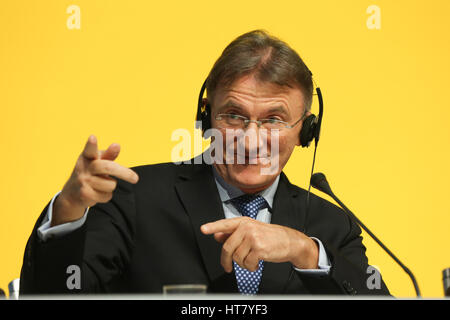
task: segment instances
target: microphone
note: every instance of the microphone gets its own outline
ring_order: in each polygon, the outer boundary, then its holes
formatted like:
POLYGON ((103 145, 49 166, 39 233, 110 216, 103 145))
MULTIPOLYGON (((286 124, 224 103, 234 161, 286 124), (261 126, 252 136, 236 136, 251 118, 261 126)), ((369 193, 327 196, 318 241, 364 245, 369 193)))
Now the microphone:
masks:
POLYGON ((9 299, 12 300, 17 300, 19 299, 19 295, 20 279, 18 278, 13 280, 8 284, 9 294, 9 299))
POLYGON ((444 294, 445 296, 450 297, 450 268, 448 268, 443 270, 443 278, 444 294))
POLYGON ((408 275, 411 279, 413 283, 417 297, 421 296, 419 288, 415 278, 413 274, 393 253, 372 233, 352 212, 334 195, 324 174, 322 173, 314 173, 311 178, 311 185, 315 188, 323 192, 333 198, 353 221, 356 223, 370 235, 377 244, 383 248, 383 249, 408 275))

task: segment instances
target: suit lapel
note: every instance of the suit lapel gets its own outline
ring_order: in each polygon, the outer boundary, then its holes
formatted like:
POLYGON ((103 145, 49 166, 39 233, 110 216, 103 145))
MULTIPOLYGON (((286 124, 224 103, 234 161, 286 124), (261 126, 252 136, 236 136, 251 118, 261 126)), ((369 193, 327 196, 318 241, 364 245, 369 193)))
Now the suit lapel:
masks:
MULTIPOLYGON (((302 208, 298 208, 298 201, 294 201, 298 194, 291 186, 286 176, 282 172, 281 174, 279 184, 275 194, 272 212, 271 224, 276 224, 299 230, 302 230, 304 223, 304 216, 302 208)), ((259 292, 267 294, 278 294, 282 292, 288 283, 292 270, 292 266, 289 262, 283 263, 275 263, 265 262, 259 292)))
POLYGON ((213 292, 238 292, 234 272, 229 274, 225 272, 220 263, 220 258, 222 245, 216 241, 212 235, 204 235, 200 230, 201 225, 208 222, 224 219, 224 214, 221 200, 214 179, 211 166, 203 164, 199 165, 186 166, 192 171, 180 175, 180 180, 176 185, 176 190, 191 220, 192 225, 204 264, 211 282, 209 290, 213 292))

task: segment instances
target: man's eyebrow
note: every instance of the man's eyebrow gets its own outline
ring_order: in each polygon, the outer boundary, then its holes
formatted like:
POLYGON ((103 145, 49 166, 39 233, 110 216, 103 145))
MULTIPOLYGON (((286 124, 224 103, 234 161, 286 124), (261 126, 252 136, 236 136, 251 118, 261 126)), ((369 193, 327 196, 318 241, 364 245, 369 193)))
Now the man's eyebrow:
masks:
POLYGON ((243 107, 239 104, 231 100, 228 100, 226 103, 219 107, 219 111, 220 110, 231 107, 235 107, 239 109, 243 109, 243 107))
MULTIPOLYGON (((290 114, 283 105, 277 105, 279 106, 275 106, 271 107, 264 112, 266 113, 280 113, 288 117, 290 116, 290 114)), ((228 100, 228 101, 218 108, 219 112, 224 109, 231 107, 234 107, 242 110, 243 109, 244 109, 240 104, 232 100, 228 100)))

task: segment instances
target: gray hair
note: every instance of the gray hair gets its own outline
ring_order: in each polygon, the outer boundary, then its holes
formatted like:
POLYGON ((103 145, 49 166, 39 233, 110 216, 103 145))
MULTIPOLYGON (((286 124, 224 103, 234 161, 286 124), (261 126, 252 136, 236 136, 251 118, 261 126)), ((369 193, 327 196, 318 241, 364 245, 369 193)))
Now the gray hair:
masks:
POLYGON ((258 81, 272 83, 281 86, 298 87, 302 90, 304 97, 304 103, 307 111, 311 109, 313 90, 312 74, 298 54, 285 42, 275 37, 270 35, 265 30, 254 30, 240 36, 231 42, 224 50, 222 54, 215 63, 209 74, 206 85, 208 101, 212 102, 216 90, 219 85, 227 87, 231 85, 237 80, 246 75, 254 74, 258 81))

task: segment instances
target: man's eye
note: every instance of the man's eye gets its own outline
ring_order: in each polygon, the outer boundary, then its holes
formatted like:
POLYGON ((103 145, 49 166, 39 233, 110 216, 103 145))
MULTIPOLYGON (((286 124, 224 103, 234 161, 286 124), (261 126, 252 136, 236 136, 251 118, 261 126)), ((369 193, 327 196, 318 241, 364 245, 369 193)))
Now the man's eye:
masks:
POLYGON ((280 119, 273 117, 271 117, 267 119, 269 123, 277 123, 281 121, 280 119))
POLYGON ((239 115, 235 114, 229 114, 229 117, 232 119, 238 119, 241 117, 239 115))

